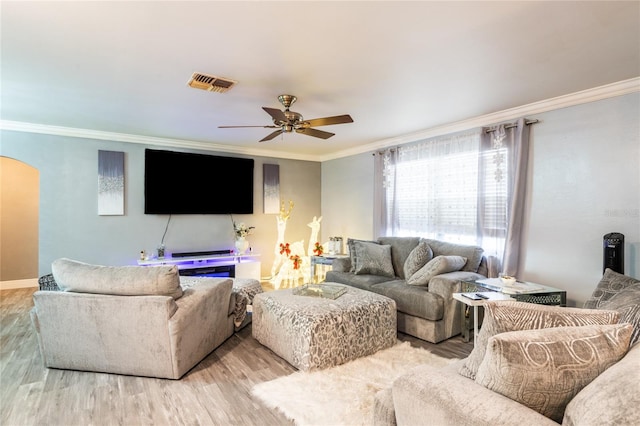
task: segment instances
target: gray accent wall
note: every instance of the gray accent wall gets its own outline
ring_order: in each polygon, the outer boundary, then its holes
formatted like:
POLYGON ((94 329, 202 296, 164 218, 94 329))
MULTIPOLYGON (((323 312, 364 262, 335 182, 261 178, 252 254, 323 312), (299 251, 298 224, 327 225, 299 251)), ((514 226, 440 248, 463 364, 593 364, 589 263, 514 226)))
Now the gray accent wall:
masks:
MULTIPOLYGON (((0 155, 18 160, 38 169, 40 177, 39 246, 37 255, 39 276, 51 271, 51 261, 62 256, 86 262, 107 265, 127 265, 136 263, 141 250, 153 251, 161 241, 169 215, 144 215, 144 148, 163 149, 226 156, 242 157, 242 155, 59 136, 2 130, 0 134, 2 142, 0 155), (97 208, 98 184, 98 150, 125 151, 125 216, 99 216, 97 208)), ((280 197, 286 201, 293 200, 295 205, 287 226, 286 239, 290 242, 304 240, 306 246, 311 230, 307 225, 313 217, 321 215, 321 166, 319 162, 253 157, 255 161, 254 178, 254 214, 233 216, 235 220, 256 227, 255 232, 248 239, 254 251, 261 254, 263 276, 268 275, 273 264, 277 231, 275 214, 263 214, 262 163, 278 164, 280 171, 280 197)), ((173 215, 165 237, 167 254, 179 251, 198 251, 232 249, 234 238, 230 215, 173 215)), ((215 197, 216 185, 233 185, 233 176, 229 176, 229 180, 224 182, 196 182, 202 189, 203 196, 215 197)), ((167 180, 177 171, 167 169, 167 180)))
MULTIPOLYGON (((570 306, 582 306, 602 276, 603 254, 603 234, 619 231, 625 235, 625 272, 640 279, 640 92, 626 95, 556 110, 528 117, 541 120, 531 128, 531 151, 522 261, 518 278, 566 289, 570 306)), ((338 235, 342 237, 373 238, 373 194, 374 162, 371 154, 355 155, 322 163, 322 183, 323 237, 338 235)))

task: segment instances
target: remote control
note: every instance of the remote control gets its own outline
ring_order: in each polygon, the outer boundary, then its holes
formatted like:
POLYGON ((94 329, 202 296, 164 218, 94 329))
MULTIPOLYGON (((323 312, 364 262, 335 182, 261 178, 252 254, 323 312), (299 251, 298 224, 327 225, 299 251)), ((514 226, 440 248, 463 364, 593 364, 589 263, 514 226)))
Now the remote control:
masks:
POLYGON ((476 297, 477 296, 483 299, 487 300, 490 298, 482 293, 476 293, 476 297))

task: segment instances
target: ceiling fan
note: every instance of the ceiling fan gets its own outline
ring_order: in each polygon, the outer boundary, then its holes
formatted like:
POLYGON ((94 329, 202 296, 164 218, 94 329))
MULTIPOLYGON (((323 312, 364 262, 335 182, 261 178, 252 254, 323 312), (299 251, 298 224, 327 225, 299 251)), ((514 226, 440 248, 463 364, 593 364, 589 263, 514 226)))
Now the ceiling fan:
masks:
POLYGON ((252 127, 271 128, 278 129, 268 135, 258 142, 268 141, 281 134, 294 132, 323 139, 327 139, 335 135, 333 133, 327 132, 313 128, 313 127, 337 124, 352 123, 353 119, 348 115, 343 115, 304 120, 302 114, 289 110, 289 107, 297 100, 296 96, 290 95, 281 95, 277 98, 285 108, 284 112, 276 108, 263 107, 263 110, 267 112, 272 118, 274 124, 262 126, 217 126, 220 128, 243 128, 252 127))

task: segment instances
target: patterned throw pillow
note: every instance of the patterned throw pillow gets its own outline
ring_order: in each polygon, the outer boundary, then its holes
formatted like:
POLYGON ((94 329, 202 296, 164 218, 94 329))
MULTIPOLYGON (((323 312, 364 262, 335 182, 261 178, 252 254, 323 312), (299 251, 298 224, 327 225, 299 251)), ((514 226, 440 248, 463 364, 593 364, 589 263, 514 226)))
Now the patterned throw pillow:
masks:
POLYGON ((585 303, 583 307, 592 309, 599 308, 601 304, 612 298, 614 295, 628 287, 636 284, 640 284, 640 280, 624 275, 607 268, 605 271, 601 280, 589 299, 585 303))
POLYGON ((605 309, 618 311, 620 314, 619 323, 629 323, 633 325, 634 329, 631 340, 632 345, 640 340, 640 284, 635 284, 627 287, 614 295, 606 301, 600 304, 600 309, 605 309))
POLYGON ((404 277, 407 279, 419 270, 428 262, 433 259, 433 252, 430 247, 425 241, 421 241, 411 252, 407 258, 404 264, 404 277))
POLYGON ((489 389, 524 405, 559 423, 562 422, 566 406, 576 394, 609 367, 623 358, 628 349, 632 328, 628 323, 614 325, 592 325, 576 327, 561 327, 503 333, 490 338, 487 346, 486 353, 477 373, 475 381, 489 389))
POLYGON ((436 256, 408 278, 407 279, 407 284, 417 286, 427 286, 431 278, 438 275, 446 273, 460 270, 465 266, 467 259, 460 256, 436 256))
POLYGON ((363 242, 359 241, 354 243, 356 255, 356 264, 354 274, 359 275, 366 274, 384 276, 393 278, 395 275, 391 259, 391 245, 382 245, 375 243, 363 242))
POLYGON ((357 261, 357 254, 355 248, 355 242, 368 242, 374 244, 378 244, 378 241, 363 240, 348 238, 347 241, 347 246, 349 253, 351 267, 349 272, 355 272, 355 269, 357 261))
POLYGON ((573 326, 596 325, 616 324, 620 315, 615 311, 540 305, 530 303, 514 301, 494 301, 485 304, 485 316, 474 348, 459 370, 460 374, 473 380, 484 357, 488 342, 491 337, 501 333, 513 331, 573 326))

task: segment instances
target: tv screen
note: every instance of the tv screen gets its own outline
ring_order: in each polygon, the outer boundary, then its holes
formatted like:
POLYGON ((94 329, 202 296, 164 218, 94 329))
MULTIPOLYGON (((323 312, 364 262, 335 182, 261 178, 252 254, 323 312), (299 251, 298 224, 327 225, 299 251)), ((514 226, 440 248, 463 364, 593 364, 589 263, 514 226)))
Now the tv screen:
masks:
POLYGON ((145 149, 145 177, 144 181, 145 201, 145 214, 253 214, 253 182, 254 160, 248 159, 159 150, 145 149))

